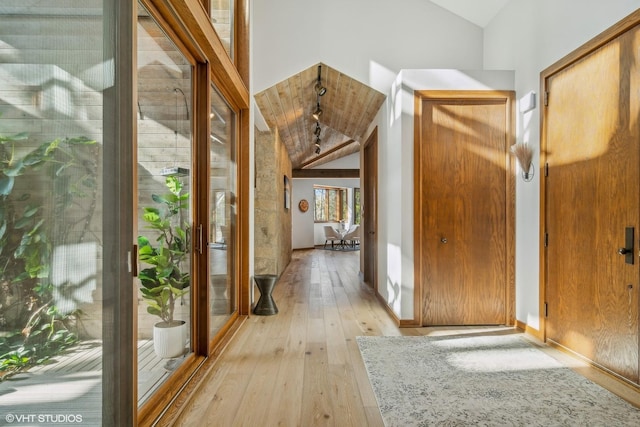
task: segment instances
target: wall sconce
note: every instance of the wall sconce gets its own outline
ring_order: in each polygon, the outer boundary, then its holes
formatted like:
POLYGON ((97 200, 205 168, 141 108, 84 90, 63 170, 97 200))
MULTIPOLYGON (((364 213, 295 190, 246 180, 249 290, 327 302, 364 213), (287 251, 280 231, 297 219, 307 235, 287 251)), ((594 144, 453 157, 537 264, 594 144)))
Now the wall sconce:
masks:
POLYGON ((533 156, 533 150, 529 144, 525 143, 517 143, 510 147, 511 151, 516 158, 518 162, 521 169, 522 178, 525 182, 529 182, 533 179, 534 173, 534 167, 532 162, 533 156))

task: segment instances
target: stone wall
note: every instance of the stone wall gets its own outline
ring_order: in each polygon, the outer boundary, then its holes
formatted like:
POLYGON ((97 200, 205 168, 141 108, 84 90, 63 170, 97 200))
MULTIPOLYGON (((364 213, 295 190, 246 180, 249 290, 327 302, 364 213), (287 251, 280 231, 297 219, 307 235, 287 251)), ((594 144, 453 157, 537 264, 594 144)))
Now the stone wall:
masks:
POLYGON ((272 274, 280 276, 290 261, 292 252, 291 239, 291 215, 292 205, 285 209, 285 176, 289 178, 290 193, 292 189, 292 167, 287 151, 276 132, 261 132, 256 130, 255 134, 256 142, 255 159, 256 169, 255 205, 255 274, 272 274))

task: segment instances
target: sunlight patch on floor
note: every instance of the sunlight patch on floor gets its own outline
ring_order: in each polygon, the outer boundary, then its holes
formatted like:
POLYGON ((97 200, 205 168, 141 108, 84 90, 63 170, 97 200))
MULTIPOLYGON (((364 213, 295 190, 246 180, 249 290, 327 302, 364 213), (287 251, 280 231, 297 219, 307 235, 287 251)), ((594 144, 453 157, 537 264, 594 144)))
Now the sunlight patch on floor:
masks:
POLYGON ((532 349, 512 349, 495 349, 463 351, 448 356, 447 360, 451 365, 460 370, 471 372, 500 372, 521 371, 540 370, 557 369, 563 367, 559 363, 550 357, 543 354, 534 355, 532 356, 532 352, 538 352, 538 350, 532 349))

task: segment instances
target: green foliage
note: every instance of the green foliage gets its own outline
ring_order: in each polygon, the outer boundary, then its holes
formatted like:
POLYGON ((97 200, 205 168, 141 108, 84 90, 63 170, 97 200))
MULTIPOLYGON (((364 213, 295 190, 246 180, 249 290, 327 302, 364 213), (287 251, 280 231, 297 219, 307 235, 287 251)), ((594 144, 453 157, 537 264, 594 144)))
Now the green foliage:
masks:
POLYGON ((77 244, 88 231, 88 224, 95 208, 97 161, 97 142, 83 137, 57 139, 43 143, 30 151, 24 149, 29 137, 25 132, 8 136, 0 135, 0 382, 11 374, 43 362, 78 341, 76 335, 70 331, 68 326, 79 314, 62 312, 55 304, 51 279, 51 267, 54 245, 77 244), (82 204, 77 203, 82 198, 90 200, 82 204))
POLYGON ((153 231, 158 234, 154 244, 147 236, 139 236, 138 240, 140 261, 151 266, 142 270, 139 274, 142 295, 148 305, 147 310, 150 314, 160 317, 164 322, 173 322, 174 318, 175 301, 187 294, 190 283, 189 265, 185 265, 188 259, 190 243, 190 229, 186 212, 188 208, 189 193, 183 193, 183 186, 177 177, 167 177, 165 183, 169 192, 163 195, 152 195, 152 200, 157 203, 160 207, 145 207, 142 220, 146 223, 146 229, 153 231), (181 269, 186 268, 186 273, 181 269))
POLYGON ((0 381, 8 378, 12 375, 33 366, 48 363, 54 357, 78 342, 78 337, 64 326, 56 327, 59 321, 51 323, 38 322, 38 329, 32 331, 25 337, 25 331, 15 331, 10 335, 0 338, 0 348, 3 352, 0 356, 0 381))

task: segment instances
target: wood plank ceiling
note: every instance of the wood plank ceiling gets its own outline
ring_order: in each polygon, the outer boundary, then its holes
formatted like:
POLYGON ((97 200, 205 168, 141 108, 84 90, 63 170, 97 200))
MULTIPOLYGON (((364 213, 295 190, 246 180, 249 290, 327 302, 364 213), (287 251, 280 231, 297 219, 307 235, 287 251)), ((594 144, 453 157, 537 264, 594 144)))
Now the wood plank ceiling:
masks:
POLYGON ((320 63, 308 68, 254 95, 257 104, 267 124, 272 131, 277 131, 289 154, 293 169, 311 168, 359 151, 369 127, 375 118, 385 98, 383 94, 324 64, 320 63), (327 89, 323 96, 318 96, 315 88, 319 74, 321 85, 327 89), (320 153, 316 154, 316 124, 320 125, 320 153), (322 113, 317 122, 313 115, 319 102, 322 113))

